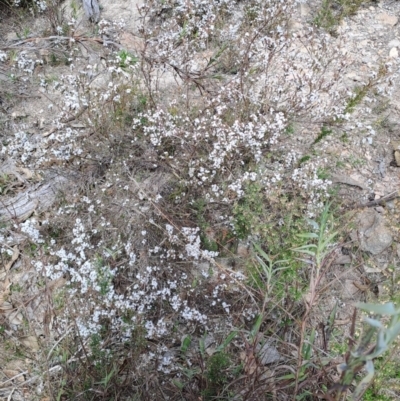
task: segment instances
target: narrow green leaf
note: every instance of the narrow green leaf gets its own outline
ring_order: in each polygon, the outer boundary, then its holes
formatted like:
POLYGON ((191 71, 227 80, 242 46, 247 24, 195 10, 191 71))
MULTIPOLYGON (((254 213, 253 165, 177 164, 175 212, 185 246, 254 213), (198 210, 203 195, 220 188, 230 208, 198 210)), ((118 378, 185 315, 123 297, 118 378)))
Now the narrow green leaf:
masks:
POLYGON ((284 380, 293 379, 295 378, 295 375, 291 373, 292 374, 286 374, 288 375, 281 376, 278 378, 276 379, 280 380, 284 380))
POLYGON ((391 303, 383 304, 361 303, 356 303, 355 306, 360 309, 365 311, 374 313, 380 315, 395 315, 400 313, 396 310, 394 304, 390 302, 391 303))
POLYGON ((352 395, 352 399, 355 401, 358 401, 363 394, 366 389, 372 381, 374 376, 374 365, 372 361, 373 360, 368 360, 365 365, 365 368, 367 372, 367 374, 358 385, 352 395))
POLYGON ((259 244, 254 243, 253 245, 256 250, 259 254, 260 255, 267 261, 270 263, 271 263, 271 260, 268 254, 265 253, 261 248, 259 244))
POLYGON ((311 225, 315 230, 319 230, 319 225, 316 221, 306 218, 307 223, 311 225))
POLYGON ((223 343, 218 346, 216 350, 216 352, 220 352, 224 350, 235 337, 237 336, 238 332, 239 331, 234 331, 232 332, 231 332, 223 342, 223 343))
POLYGON ((296 250, 296 249, 294 250, 300 253, 306 254, 311 256, 315 256, 315 252, 306 250, 296 250))
POLYGON ((263 316, 262 315, 258 315, 254 324, 251 330, 251 337, 254 338, 258 333, 263 320, 263 316))
POLYGON ((305 233, 303 234, 297 234, 296 236, 300 238, 318 238, 319 236, 315 233, 305 233))
POLYGON ((205 338, 207 334, 206 332, 203 337, 200 338, 199 343, 199 348, 200 354, 204 359, 205 355, 205 338))
POLYGON ((178 380, 173 379, 172 381, 175 386, 180 390, 183 390, 184 386, 184 384, 178 380))
POLYGON ((366 317, 363 320, 367 323, 372 326, 380 329, 384 327, 383 326, 381 322, 375 319, 370 318, 366 317))
POLYGON ((386 342, 389 344, 391 344, 397 337, 400 333, 400 322, 398 322, 388 327, 385 334, 386 334, 386 342))
POLYGON ((294 251, 300 251, 306 249, 317 249, 317 245, 313 244, 306 244, 308 245, 304 245, 299 247, 293 248, 294 251))
POLYGON ((184 339, 181 346, 181 351, 184 355, 186 353, 191 343, 191 336, 189 335, 184 338, 184 339))
POLYGON ((336 302, 335 305, 332 310, 330 314, 328 319, 328 323, 329 329, 332 329, 335 321, 336 315, 338 304, 338 302, 336 302))

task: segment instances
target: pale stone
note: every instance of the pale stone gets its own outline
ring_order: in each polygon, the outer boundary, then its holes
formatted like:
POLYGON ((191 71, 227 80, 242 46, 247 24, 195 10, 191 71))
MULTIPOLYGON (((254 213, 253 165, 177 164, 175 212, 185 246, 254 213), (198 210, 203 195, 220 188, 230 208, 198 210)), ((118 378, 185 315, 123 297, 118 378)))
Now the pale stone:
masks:
POLYGON ((394 47, 390 50, 389 55, 389 57, 392 58, 397 58, 399 55, 398 51, 396 47, 394 47))
POLYGON ((303 3, 300 6, 300 11, 301 17, 307 17, 310 13, 310 8, 307 4, 303 3))
POLYGON ((346 74, 346 77, 353 80, 354 81, 356 81, 361 82, 362 80, 362 79, 359 75, 354 72, 349 72, 351 73, 346 74))
POLYGON ((380 13, 382 14, 378 14, 376 18, 377 18, 378 21, 384 24, 392 26, 396 25, 398 21, 398 17, 384 13, 380 13))
POLYGON ((390 230, 386 227, 384 217, 374 210, 368 209, 358 214, 358 237, 360 241, 360 247, 365 251, 369 252, 374 255, 378 255, 386 249, 392 244, 393 240, 390 230))
POLYGON ((388 45, 389 48, 397 47, 400 48, 400 40, 398 39, 393 39, 395 40, 391 40, 388 45))
POLYGON ((9 41, 15 41, 19 39, 16 33, 14 32, 10 32, 6 34, 6 40, 9 41))

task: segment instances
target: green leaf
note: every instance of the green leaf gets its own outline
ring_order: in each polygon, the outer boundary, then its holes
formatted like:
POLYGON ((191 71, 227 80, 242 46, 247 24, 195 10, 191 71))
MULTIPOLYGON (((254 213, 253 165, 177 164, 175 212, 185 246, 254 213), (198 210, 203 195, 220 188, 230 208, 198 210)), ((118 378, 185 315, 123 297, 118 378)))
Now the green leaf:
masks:
POLYGON ((380 329, 384 327, 381 322, 375 319, 370 318, 366 317, 363 320, 367 323, 372 326, 380 329))
POLYGON ((206 332, 203 337, 200 338, 199 343, 199 348, 200 354, 204 359, 205 355, 205 338, 207 334, 206 332))
POLYGON ((352 399, 355 401, 358 401, 366 389, 372 381, 374 376, 374 365, 372 361, 373 360, 368 360, 365 365, 365 368, 367 372, 367 374, 358 385, 352 395, 352 399))
POLYGON ((216 350, 216 352, 220 352, 224 350, 235 337, 237 336, 238 332, 239 331, 234 331, 232 332, 231 332, 223 342, 223 343, 218 346, 216 350))
POLYGON ((389 316, 395 315, 400 313, 400 311, 396 310, 394 304, 390 302, 391 303, 384 304, 360 303, 356 303, 355 306, 360 309, 365 311, 374 313, 380 315, 391 315, 389 316))
POLYGON ((184 355, 186 353, 191 343, 191 336, 189 335, 184 338, 184 339, 181 346, 181 351, 184 355))
POLYGON ((300 253, 306 254, 311 256, 315 256, 315 252, 306 250, 301 250, 293 249, 296 251, 300 253))
POLYGON ((319 236, 315 233, 305 233, 303 234, 297 234, 297 237, 302 238, 319 238, 319 236))
POLYGON ((294 379, 295 377, 296 376, 292 373, 285 375, 279 377, 278 380, 283 380, 294 379))
POLYGON ((397 337, 400 333, 400 322, 397 322, 397 323, 390 325, 387 329, 385 335, 386 333, 386 342, 389 344, 393 342, 397 337))
POLYGON ((254 243, 253 245, 256 250, 258 253, 260 255, 271 264, 272 263, 270 258, 269 255, 264 252, 261 248, 259 244, 254 243))
POLYGON ((253 340, 259 331, 261 325, 263 321, 263 317, 262 315, 258 315, 254 324, 251 330, 251 336, 253 340))
POLYGON ((336 302, 335 305, 332 310, 329 316, 328 321, 328 325, 329 329, 331 329, 333 328, 336 316, 337 309, 338 305, 338 302, 336 302))
POLYGON ((173 379, 172 381, 175 386, 180 390, 183 390, 184 386, 184 384, 178 380, 173 379))
POLYGON ((304 344, 303 349, 303 359, 307 361, 310 360, 310 359, 312 355, 312 346, 314 342, 316 332, 314 328, 311 332, 309 340, 304 344))
POLYGON ((299 247, 293 248, 294 251, 301 251, 307 249, 317 249, 317 245, 315 244, 306 244, 308 245, 304 245, 299 247))
POLYGON ((319 224, 315 221, 307 218, 305 219, 307 223, 311 225, 315 230, 319 230, 319 224))

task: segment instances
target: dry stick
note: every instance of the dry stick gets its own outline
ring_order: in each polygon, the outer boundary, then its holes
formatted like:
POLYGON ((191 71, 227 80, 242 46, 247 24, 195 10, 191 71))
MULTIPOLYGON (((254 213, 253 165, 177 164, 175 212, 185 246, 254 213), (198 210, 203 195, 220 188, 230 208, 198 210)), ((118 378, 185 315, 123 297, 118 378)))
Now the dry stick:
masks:
POLYGON ((71 116, 67 118, 63 118, 59 121, 62 123, 67 123, 79 118, 88 108, 88 106, 86 105, 82 107, 81 108, 76 114, 71 116))
MULTIPOLYGON (((92 38, 81 36, 51 36, 47 37, 37 37, 31 38, 18 42, 11 46, 0 47, 1 50, 6 50, 21 49, 20 45, 32 42, 38 40, 47 40, 52 41, 57 40, 64 41, 66 40, 78 42, 89 41, 99 43, 105 45, 111 44, 119 48, 124 47, 119 44, 110 40, 104 40, 100 38, 96 37, 92 38)), ((26 50, 31 50, 33 49, 28 47, 26 50)))
POLYGON ((13 392, 14 394, 15 388, 13 388, 7 399, 7 401, 11 401, 12 397, 11 399, 13 392))
POLYGON ((395 199, 398 197, 400 197, 400 191, 398 190, 396 190, 387 195, 383 196, 382 198, 365 203, 361 203, 358 207, 371 207, 381 205, 388 201, 390 201, 395 199))

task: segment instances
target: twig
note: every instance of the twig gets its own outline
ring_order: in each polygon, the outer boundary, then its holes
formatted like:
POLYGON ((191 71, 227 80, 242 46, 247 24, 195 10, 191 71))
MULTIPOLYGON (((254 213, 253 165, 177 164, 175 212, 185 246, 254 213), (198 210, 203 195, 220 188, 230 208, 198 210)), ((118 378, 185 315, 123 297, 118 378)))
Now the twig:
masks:
POLYGON ((62 123, 67 123, 79 118, 88 108, 88 107, 89 106, 85 105, 77 112, 78 113, 69 117, 61 118, 60 121, 62 123))
POLYGON ((389 194, 382 197, 382 198, 364 203, 359 206, 360 207, 371 207, 381 205, 388 201, 390 201, 395 199, 398 197, 400 197, 400 191, 398 190, 396 190, 389 194))

